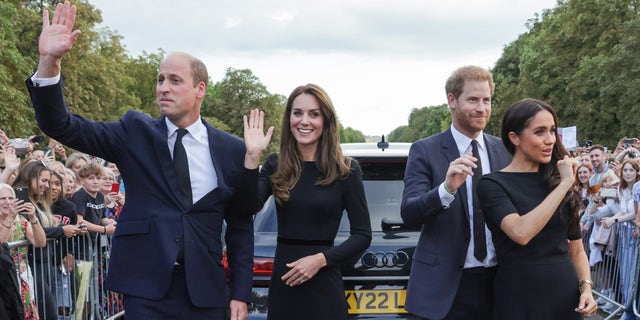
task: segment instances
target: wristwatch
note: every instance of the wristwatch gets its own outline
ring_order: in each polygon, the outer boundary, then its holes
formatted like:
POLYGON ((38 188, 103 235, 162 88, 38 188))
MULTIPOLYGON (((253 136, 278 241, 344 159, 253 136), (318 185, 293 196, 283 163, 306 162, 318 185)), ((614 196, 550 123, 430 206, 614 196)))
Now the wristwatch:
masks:
POLYGON ((618 220, 620 219, 616 218, 614 219, 615 223, 618 223, 620 221, 618 220))

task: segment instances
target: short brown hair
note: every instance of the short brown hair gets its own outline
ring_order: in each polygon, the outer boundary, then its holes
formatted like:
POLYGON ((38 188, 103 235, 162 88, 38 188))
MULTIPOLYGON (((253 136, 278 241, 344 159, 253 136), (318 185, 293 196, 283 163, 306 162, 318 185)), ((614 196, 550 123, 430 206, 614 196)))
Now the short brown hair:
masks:
POLYGON ((471 80, 488 81, 490 88, 490 92, 492 96, 494 92, 495 86, 491 72, 483 68, 476 66, 463 66, 453 71, 449 77, 446 82, 445 87, 446 94, 452 93, 456 99, 462 94, 463 88, 466 80, 471 80))
POLYGON ((598 144, 591 146, 589 149, 589 153, 594 150, 601 150, 602 152, 606 152, 604 146, 599 144, 598 144))
POLYGON ((79 177, 83 179, 88 177, 93 174, 99 177, 101 177, 105 175, 104 171, 103 166, 93 162, 90 162, 81 168, 78 172, 79 177))

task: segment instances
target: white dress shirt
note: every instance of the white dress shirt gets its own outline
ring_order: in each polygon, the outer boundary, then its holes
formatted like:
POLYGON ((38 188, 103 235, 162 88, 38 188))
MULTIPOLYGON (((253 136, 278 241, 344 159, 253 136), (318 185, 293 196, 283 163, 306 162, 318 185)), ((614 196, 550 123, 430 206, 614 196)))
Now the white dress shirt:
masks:
MULTIPOLYGON (((185 129, 189 131, 182 139, 183 144, 187 155, 193 200, 193 204, 211 191, 218 187, 217 176, 209 147, 209 142, 207 130, 200 117, 197 121, 185 129)), ((165 119, 167 126, 168 141, 168 146, 173 158, 173 151, 177 136, 177 131, 178 127, 171 122, 168 118, 165 119)))
MULTIPOLYGON (((468 214, 470 225, 469 233, 470 241, 465 260, 464 268, 479 267, 483 266, 487 267, 496 265, 497 263, 495 248, 491 237, 491 233, 485 224, 485 232, 487 247, 487 255, 483 261, 479 261, 475 258, 474 253, 473 216, 474 203, 473 202, 473 195, 472 176, 468 175, 466 179, 467 204, 469 209, 468 214)), ((451 126, 451 131, 459 152, 461 156, 472 151, 471 143, 472 139, 464 135, 451 126)), ((482 165, 483 175, 491 172, 490 164, 483 133, 482 131, 475 140, 478 142, 478 150, 482 165)), ((444 181, 439 187, 439 194, 443 206, 448 207, 455 197, 444 190, 444 181)))

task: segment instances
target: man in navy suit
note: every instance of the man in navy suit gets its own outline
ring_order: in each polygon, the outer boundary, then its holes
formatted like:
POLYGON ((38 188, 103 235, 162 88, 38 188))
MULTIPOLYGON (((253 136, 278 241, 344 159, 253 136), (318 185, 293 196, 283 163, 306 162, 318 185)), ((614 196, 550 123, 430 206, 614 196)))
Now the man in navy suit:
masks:
MULTIPOLYGON (((405 308, 413 314, 426 319, 491 319, 491 301, 493 276, 496 263, 495 253, 490 234, 483 220, 475 224, 484 235, 474 236, 474 207, 478 210, 478 205, 473 202, 472 176, 475 168, 485 173, 500 170, 510 162, 510 157, 500 138, 482 133, 491 115, 491 98, 494 88, 491 72, 473 65, 456 69, 449 78, 445 86, 452 124, 448 130, 417 141, 411 146, 405 174, 405 184, 401 212, 404 222, 411 225, 422 225, 422 231, 413 258, 405 308), (476 147, 479 159, 472 155, 472 139, 476 147), (481 254, 475 253, 476 246, 481 254)), ((477 219, 483 215, 476 211, 477 219)))
MULTIPOLYGON (((70 147, 116 163, 127 186, 127 202, 122 211, 115 231, 106 285, 108 289, 124 293, 124 305, 127 319, 224 319, 228 299, 232 319, 246 319, 247 303, 251 297, 253 257, 253 231, 252 216, 259 208, 257 197, 257 169, 260 156, 266 144, 243 143, 240 139, 212 127, 200 117, 200 108, 205 96, 208 77, 206 66, 199 60, 185 53, 172 53, 161 63, 157 79, 156 95, 161 118, 153 119, 139 112, 129 111, 117 122, 95 122, 69 113, 64 100, 60 78, 62 56, 71 49, 80 32, 73 29, 77 9, 67 1, 57 5, 51 25, 46 9, 43 14, 43 28, 39 42, 40 58, 37 71, 27 82, 36 113, 38 124, 45 133, 70 147), (187 172, 181 175, 172 160, 177 139, 181 139, 185 150, 181 153, 188 164, 187 172), (226 249, 230 268, 228 284, 222 262, 223 246, 221 236, 224 221, 227 225, 225 235, 226 249), (182 178, 190 188, 189 196, 184 196, 178 181, 182 178), (187 133, 178 137, 178 129, 186 129, 187 133)), ((262 122, 251 121, 254 127, 262 122)))

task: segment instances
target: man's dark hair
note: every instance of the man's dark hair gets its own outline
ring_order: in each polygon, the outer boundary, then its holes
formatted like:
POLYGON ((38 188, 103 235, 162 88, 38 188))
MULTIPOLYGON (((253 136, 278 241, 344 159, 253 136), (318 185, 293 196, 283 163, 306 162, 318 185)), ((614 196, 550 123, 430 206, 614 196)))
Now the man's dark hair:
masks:
POLYGON ((606 152, 605 147, 603 145, 597 144, 596 145, 592 145, 589 149, 589 153, 594 150, 598 149, 602 151, 602 152, 606 152))

